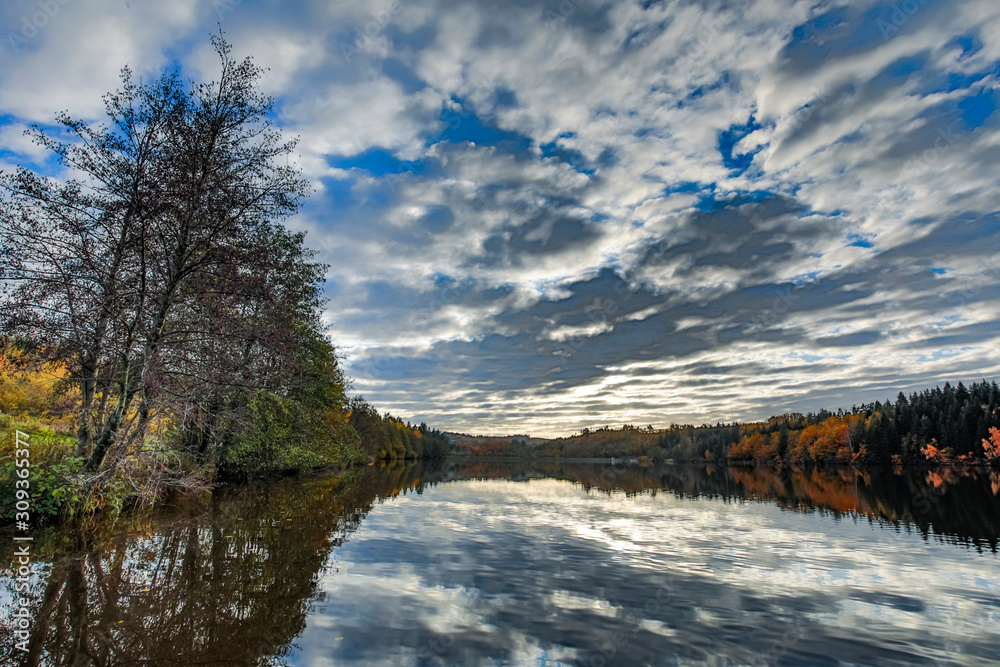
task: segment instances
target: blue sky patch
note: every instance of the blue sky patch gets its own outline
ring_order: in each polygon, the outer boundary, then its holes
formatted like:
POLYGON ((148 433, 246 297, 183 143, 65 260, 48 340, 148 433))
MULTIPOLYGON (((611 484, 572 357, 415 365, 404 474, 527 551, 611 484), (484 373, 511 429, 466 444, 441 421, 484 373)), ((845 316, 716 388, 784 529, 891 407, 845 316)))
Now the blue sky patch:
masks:
POLYGON ((428 145, 444 141, 455 143, 470 142, 475 145, 480 146, 498 145, 511 152, 526 152, 531 144, 531 140, 527 137, 514 132, 504 130, 483 122, 475 113, 463 111, 459 112, 449 109, 444 109, 439 118, 445 125, 443 130, 428 140, 428 145))
POLYGON ((569 165, 576 171, 580 173, 591 175, 595 173, 594 169, 590 167, 586 158, 582 153, 575 149, 563 147, 556 142, 550 142, 545 144, 540 145, 539 148, 543 158, 554 158, 569 165))
POLYGON ((722 156, 723 164, 737 174, 741 174, 749 168, 754 157, 760 149, 741 154, 734 154, 734 149, 737 143, 751 133, 762 128, 752 114, 746 123, 739 125, 732 125, 726 130, 719 133, 718 140, 718 150, 722 156))
POLYGON ((382 176, 390 174, 423 173, 425 166, 422 161, 404 161, 399 159, 390 151, 381 147, 374 147, 354 156, 334 155, 329 156, 328 161, 331 167, 348 170, 355 169, 366 171, 375 176, 382 176))
POLYGON ((993 89, 988 89, 978 94, 970 96, 959 102, 959 108, 962 112, 962 117, 968 129, 974 129, 982 126, 996 110, 997 106, 997 91, 993 89))
POLYGON ((961 58, 967 58, 979 52, 983 48, 983 43, 976 34, 966 34, 957 37, 950 41, 946 46, 959 46, 962 51, 961 58))

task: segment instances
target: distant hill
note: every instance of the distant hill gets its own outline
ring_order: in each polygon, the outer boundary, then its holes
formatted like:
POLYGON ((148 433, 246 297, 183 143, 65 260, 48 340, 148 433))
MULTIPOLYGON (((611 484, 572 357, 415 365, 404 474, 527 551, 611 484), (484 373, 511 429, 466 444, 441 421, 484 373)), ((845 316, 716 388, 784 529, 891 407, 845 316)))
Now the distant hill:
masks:
POLYGON ((617 458, 649 460, 710 460, 749 463, 855 463, 1000 465, 1000 389, 996 382, 984 381, 966 386, 961 382, 906 395, 900 392, 894 400, 858 405, 846 410, 783 414, 761 422, 706 425, 673 425, 665 430, 627 425, 617 428, 583 429, 577 434, 554 439, 532 438, 526 435, 487 436, 446 433, 455 452, 473 455, 555 457, 564 458, 617 458))
POLYGON ((444 435, 452 446, 459 454, 476 455, 501 455, 505 456, 534 455, 537 449, 550 440, 539 438, 535 438, 525 434, 518 434, 506 436, 495 436, 473 435, 445 431, 444 435))

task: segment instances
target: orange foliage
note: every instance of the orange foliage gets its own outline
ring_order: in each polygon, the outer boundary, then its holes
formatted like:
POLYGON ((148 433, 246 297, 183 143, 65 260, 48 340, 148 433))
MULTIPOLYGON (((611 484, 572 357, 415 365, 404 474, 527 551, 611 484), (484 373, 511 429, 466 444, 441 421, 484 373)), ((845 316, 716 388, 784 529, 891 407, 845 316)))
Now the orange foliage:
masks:
POLYGON ((58 386, 66 380, 68 372, 61 364, 36 364, 25 358, 16 350, 0 351, 0 413, 15 415, 29 415, 39 417, 59 417, 73 412, 76 407, 77 395, 73 387, 61 392, 57 391, 58 386))
MULTIPOLYGON (((821 422, 806 425, 800 430, 786 428, 780 432, 761 433, 758 429, 767 431, 772 430, 778 419, 774 418, 762 429, 759 424, 741 427, 742 437, 731 445, 728 456, 731 461, 759 462, 780 461, 778 443, 780 438, 787 437, 787 457, 792 464, 834 462, 846 464, 864 464, 872 458, 871 443, 865 443, 864 435, 871 426, 871 417, 866 421, 862 415, 857 413, 829 416, 821 422)), ((944 465, 956 464, 975 465, 982 463, 981 458, 971 452, 960 456, 949 448, 942 447, 935 438, 920 449, 927 461, 933 464, 944 465)), ((1000 463, 1000 428, 990 428, 990 437, 982 441, 986 458, 989 463, 1000 463)), ((891 461, 894 473, 902 473, 903 458, 900 454, 891 454, 891 461)))
POLYGON ((1000 461, 1000 429, 993 427, 990 430, 990 438, 982 441, 985 454, 988 460, 992 462, 996 461, 1000 461))
POLYGON ((936 439, 932 439, 931 443, 924 446, 921 450, 927 460, 936 463, 946 463, 950 461, 950 456, 947 451, 938 448, 936 439))
MULTIPOLYGON (((792 459, 796 461, 805 461, 811 454, 812 445, 815 443, 819 436, 819 426, 814 424, 806 427, 799 432, 794 445, 791 449, 792 455, 792 459)), ((790 443, 793 441, 790 436, 790 443)))
POLYGON ((756 460, 761 462, 778 459, 777 452, 777 438, 757 432, 749 435, 744 435, 738 443, 734 443, 729 454, 729 459, 740 460, 756 460))
POLYGON ((860 418, 854 414, 848 417, 831 416, 821 423, 807 426, 799 432, 793 431, 789 433, 789 447, 792 460, 799 462, 809 460, 819 461, 836 459, 841 462, 850 462, 858 457, 852 450, 850 438, 850 427, 852 422, 860 418))

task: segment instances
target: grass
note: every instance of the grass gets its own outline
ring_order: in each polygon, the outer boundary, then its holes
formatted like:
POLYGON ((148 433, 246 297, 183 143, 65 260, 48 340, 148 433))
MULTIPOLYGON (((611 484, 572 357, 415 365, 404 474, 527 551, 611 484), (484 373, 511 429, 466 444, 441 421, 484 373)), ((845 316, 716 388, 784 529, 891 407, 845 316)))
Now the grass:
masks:
POLYGON ((26 459, 28 463, 29 514, 31 523, 45 522, 59 516, 69 504, 79 498, 72 480, 82 466, 82 459, 75 456, 76 441, 67 431, 64 423, 32 417, 0 414, 0 523, 7 523, 15 520, 18 497, 17 481, 24 479, 18 475, 20 469, 16 462, 26 459), (27 434, 27 456, 16 456, 17 444, 16 431, 27 434))
POLYGON ((76 440, 71 427, 65 419, 50 420, 24 415, 19 417, 0 413, 0 455, 12 455, 15 445, 15 430, 29 435, 29 442, 33 452, 33 463, 49 459, 35 459, 36 444, 42 456, 58 458, 71 455, 75 452, 76 440))

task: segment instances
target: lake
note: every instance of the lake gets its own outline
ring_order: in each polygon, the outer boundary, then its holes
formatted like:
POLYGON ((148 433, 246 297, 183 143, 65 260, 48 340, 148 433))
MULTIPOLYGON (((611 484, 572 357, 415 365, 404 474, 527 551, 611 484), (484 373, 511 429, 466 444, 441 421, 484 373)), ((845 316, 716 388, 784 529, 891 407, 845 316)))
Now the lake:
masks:
MULTIPOLYGON (((102 665, 587 665, 976 665, 1000 663, 1000 475, 986 471, 781 471, 685 465, 654 467, 539 461, 456 460, 434 465, 404 464, 221 489, 208 500, 183 502, 162 512, 82 532, 63 528, 36 531, 31 592, 33 614, 28 654, 15 650, 9 611, 0 608, 0 660, 7 664, 102 665)), ((0 606, 11 609, 12 570, 0 576, 0 606)), ((14 556, 8 531, 2 535, 5 564, 14 556)))

